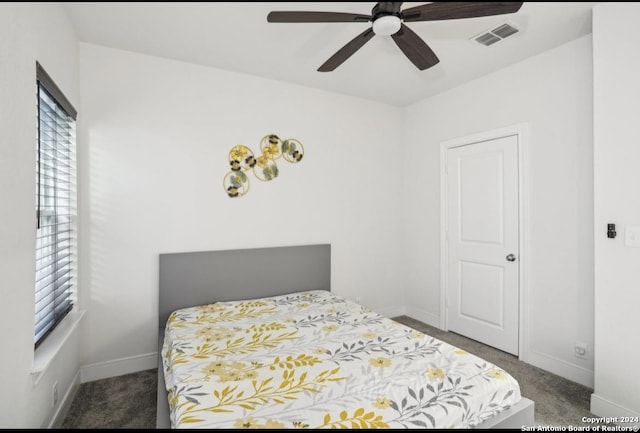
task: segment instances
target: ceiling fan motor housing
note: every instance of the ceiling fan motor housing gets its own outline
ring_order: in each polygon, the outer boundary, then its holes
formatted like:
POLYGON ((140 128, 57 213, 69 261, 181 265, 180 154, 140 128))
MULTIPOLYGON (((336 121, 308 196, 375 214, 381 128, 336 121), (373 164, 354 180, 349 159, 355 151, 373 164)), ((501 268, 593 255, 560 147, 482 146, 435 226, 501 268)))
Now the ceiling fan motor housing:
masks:
POLYGON ((372 27, 374 34, 382 36, 389 36, 398 32, 401 27, 401 14, 400 10, 401 2, 379 2, 372 8, 372 27))
POLYGON ((400 10, 402 2, 377 2, 372 9, 371 14, 374 20, 383 15, 395 15, 400 16, 401 11, 400 10))

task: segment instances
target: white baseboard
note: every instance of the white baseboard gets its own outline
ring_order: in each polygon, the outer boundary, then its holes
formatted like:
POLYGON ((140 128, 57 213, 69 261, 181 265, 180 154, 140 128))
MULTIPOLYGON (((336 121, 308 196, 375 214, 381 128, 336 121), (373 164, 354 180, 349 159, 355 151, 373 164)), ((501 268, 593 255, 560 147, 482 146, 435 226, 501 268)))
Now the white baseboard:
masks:
POLYGON ((426 324, 440 329, 440 316, 420 309, 410 307, 406 307, 406 315, 412 318, 420 321, 426 324))
POLYGON ((78 370, 71 383, 60 404, 55 412, 52 417, 47 427, 49 429, 59 428, 61 425, 70 408, 77 391, 78 387, 80 383, 80 370, 78 370))
POLYGON ((543 369, 550 372, 590 388, 593 389, 594 385, 594 371, 568 362, 552 356, 530 349, 527 353, 527 359, 521 359, 522 361, 543 369))
POLYGON ((150 353, 124 358, 98 363, 86 365, 80 367, 80 379, 82 383, 108 378, 150 369, 157 367, 158 363, 157 352, 150 353))
POLYGON ((388 318, 390 318, 404 315, 405 313, 405 308, 403 307, 382 307, 384 308, 380 308, 373 310, 377 313, 388 318))
MULTIPOLYGON (((640 413, 635 412, 632 410, 610 401, 593 393, 591 396, 590 412, 599 417, 610 418, 616 418, 617 421, 624 417, 628 417, 637 419, 640 417, 640 413)), ((617 424, 624 425, 634 425, 638 427, 639 423, 620 423, 616 422, 617 424)))

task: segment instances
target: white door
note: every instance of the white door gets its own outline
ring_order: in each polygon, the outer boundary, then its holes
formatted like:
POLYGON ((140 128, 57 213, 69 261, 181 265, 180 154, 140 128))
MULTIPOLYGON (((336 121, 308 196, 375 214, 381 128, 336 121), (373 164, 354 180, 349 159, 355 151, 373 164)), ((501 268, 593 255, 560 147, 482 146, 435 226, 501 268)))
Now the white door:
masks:
POLYGON ((518 355, 519 297, 519 257, 518 148, 518 135, 513 135, 452 148, 447 151, 447 233, 448 245, 447 328, 452 331, 513 354, 518 355))

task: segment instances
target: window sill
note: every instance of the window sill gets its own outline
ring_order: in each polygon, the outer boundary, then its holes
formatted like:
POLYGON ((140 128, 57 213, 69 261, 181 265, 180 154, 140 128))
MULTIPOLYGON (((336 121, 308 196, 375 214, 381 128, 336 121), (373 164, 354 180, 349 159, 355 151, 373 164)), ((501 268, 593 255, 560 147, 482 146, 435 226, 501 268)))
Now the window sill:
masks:
POLYGON ((56 356, 60 351, 70 336, 78 326, 86 311, 81 311, 73 310, 63 319, 57 327, 37 349, 35 349, 33 365, 31 370, 31 374, 34 385, 36 385, 47 370, 56 356))

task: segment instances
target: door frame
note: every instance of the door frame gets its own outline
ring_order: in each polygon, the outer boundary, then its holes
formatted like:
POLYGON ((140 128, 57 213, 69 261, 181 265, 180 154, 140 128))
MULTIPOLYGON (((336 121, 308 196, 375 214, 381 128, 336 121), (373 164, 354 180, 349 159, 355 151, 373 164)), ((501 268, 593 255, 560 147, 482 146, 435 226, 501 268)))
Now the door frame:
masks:
POLYGON ((510 136, 517 136, 518 161, 519 229, 519 247, 518 260, 519 282, 519 327, 518 334, 519 338, 518 347, 519 359, 525 361, 529 358, 528 349, 530 340, 529 327, 529 300, 530 238, 530 188, 528 162, 529 154, 528 123, 520 123, 514 125, 461 137, 441 142, 440 147, 440 255, 441 262, 440 275, 440 328, 448 332, 447 321, 448 258, 448 242, 447 233, 448 229, 447 170, 447 153, 449 149, 510 136))

